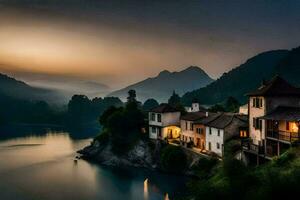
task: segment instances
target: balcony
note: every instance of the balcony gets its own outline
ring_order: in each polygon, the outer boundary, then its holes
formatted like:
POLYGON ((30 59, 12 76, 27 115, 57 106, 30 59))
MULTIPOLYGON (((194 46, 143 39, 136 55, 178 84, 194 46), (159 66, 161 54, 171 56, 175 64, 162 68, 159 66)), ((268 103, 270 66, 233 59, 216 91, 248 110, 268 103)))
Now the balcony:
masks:
POLYGON ((252 143, 252 141, 246 140, 242 140, 242 149, 245 151, 256 154, 264 154, 264 146, 260 146, 252 143))
POLYGON ((269 138, 276 139, 282 141, 291 143, 295 142, 299 142, 300 140, 300 136, 299 138, 298 132, 292 132, 276 130, 268 130, 267 133, 267 137, 269 138))

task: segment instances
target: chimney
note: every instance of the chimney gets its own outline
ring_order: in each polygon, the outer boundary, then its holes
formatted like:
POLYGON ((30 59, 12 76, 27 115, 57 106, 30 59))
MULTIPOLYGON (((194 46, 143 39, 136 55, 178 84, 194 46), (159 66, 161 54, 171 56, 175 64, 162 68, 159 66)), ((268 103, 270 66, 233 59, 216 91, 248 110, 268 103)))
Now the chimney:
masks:
POLYGON ((207 118, 209 115, 209 113, 207 112, 205 114, 207 118))

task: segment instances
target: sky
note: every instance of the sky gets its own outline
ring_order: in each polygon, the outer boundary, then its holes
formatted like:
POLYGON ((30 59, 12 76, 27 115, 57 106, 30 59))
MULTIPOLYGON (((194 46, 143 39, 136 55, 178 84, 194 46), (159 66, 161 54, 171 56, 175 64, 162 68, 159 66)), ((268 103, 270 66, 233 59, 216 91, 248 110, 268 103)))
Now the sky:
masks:
POLYGON ((227 71, 239 65, 260 52, 277 49, 290 49, 300 45, 300 0, 245 0, 241 1, 233 0, 229 1, 213 0, 167 0, 163 1, 153 0, 112 0, 108 1, 94 0, 0 0, 0 72, 8 73, 26 81, 37 84, 44 81, 85 80, 106 84, 112 88, 119 88, 143 79, 157 75, 161 70, 178 71, 192 65, 198 66, 205 70, 211 77, 217 78, 227 71))

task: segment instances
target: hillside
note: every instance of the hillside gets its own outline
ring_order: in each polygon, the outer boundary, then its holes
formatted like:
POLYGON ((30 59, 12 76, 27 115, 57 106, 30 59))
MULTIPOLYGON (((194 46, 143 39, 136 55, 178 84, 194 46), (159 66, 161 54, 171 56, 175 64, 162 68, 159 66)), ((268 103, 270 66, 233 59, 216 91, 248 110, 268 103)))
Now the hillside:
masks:
POLYGON ((56 103, 61 100, 62 96, 58 93, 54 91, 51 90, 32 87, 21 81, 19 81, 13 78, 6 75, 0 73, 0 98, 9 97, 14 99, 25 100, 44 100, 50 102, 56 103))
POLYGON ((258 87, 261 83, 263 79, 269 79, 275 74, 275 70, 280 62, 289 55, 289 50, 273 50, 275 51, 270 51, 259 54, 253 57, 248 60, 243 64, 222 75, 219 79, 205 87, 186 93, 182 98, 182 102, 185 104, 189 104, 195 98, 199 99, 203 104, 213 104, 217 103, 222 102, 231 96, 235 97, 237 99, 242 103, 246 103, 246 98, 245 94, 250 91, 258 87))
POLYGON ((191 66, 184 70, 177 72, 170 72, 166 70, 160 72, 158 76, 144 80, 117 91, 111 93, 109 96, 115 96, 120 98, 124 100, 127 96, 127 92, 131 89, 135 89, 137 93, 137 97, 140 101, 144 101, 149 98, 153 98, 161 102, 166 102, 171 95, 174 89, 177 93, 181 95, 185 93, 205 86, 214 80, 208 76, 205 71, 200 68, 195 66, 191 66))
POLYGON ((275 69, 275 73, 280 75, 283 78, 287 80, 292 84, 299 86, 300 86, 300 77, 299 79, 300 71, 300 47, 294 49, 292 49, 286 57, 281 61, 279 63, 276 67, 275 69))

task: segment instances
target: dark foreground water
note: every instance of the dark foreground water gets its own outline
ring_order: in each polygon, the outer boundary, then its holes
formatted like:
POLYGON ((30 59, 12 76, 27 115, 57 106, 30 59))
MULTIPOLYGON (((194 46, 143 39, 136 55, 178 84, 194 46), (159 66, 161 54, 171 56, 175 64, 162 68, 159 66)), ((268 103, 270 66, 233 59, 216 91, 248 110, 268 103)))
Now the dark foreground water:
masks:
POLYGON ((3 200, 102 200, 160 200, 167 199, 166 194, 172 199, 182 193, 186 180, 182 177, 173 176, 139 169, 130 169, 124 170, 107 168, 81 160, 76 165, 74 162, 75 152, 88 144, 92 140, 88 139, 71 139, 68 133, 54 133, 50 131, 46 134, 42 135, 34 135, 23 137, 0 139, 0 199, 3 200))

